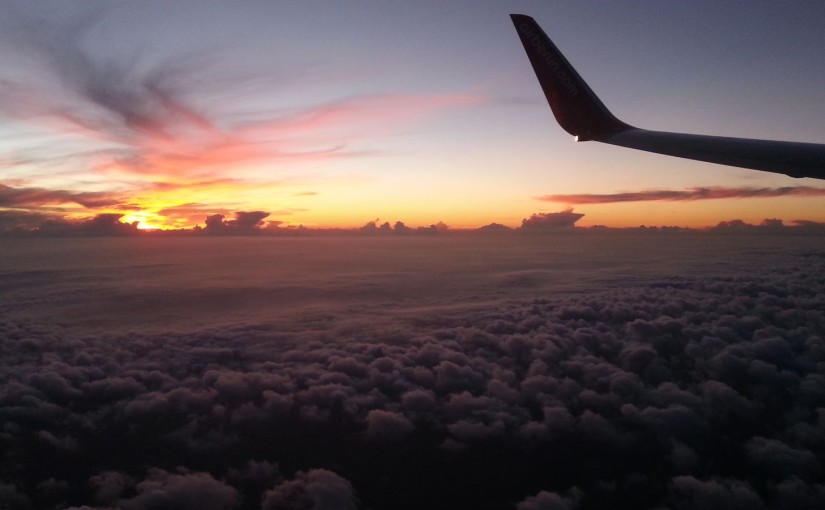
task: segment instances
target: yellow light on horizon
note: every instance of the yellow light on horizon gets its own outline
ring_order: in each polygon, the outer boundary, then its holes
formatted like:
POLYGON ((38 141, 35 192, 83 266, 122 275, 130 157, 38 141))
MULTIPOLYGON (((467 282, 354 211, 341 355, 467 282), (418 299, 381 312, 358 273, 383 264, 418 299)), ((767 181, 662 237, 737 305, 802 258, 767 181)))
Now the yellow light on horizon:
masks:
POLYGON ((137 222, 137 228, 141 230, 155 230, 169 228, 163 218, 154 213, 147 211, 138 211, 126 214, 121 218, 121 222, 130 224, 136 222, 137 222))

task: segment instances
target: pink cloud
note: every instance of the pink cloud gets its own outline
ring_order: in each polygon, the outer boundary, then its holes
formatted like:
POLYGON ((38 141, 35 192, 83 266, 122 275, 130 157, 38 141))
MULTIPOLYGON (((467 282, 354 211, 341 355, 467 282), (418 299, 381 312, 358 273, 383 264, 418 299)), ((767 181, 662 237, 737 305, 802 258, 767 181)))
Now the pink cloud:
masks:
POLYGON ((446 109, 464 107, 482 103, 483 99, 477 96, 423 96, 383 95, 352 97, 328 103, 303 107, 288 114, 251 122, 190 105, 182 92, 151 83, 141 83, 137 90, 123 91, 110 84, 111 89, 83 91, 78 99, 76 91, 40 92, 35 84, 4 84, 0 112, 36 125, 50 133, 69 133, 93 140, 115 143, 117 148, 95 153, 95 168, 106 174, 116 171, 145 176, 180 176, 201 177, 220 174, 230 168, 249 163, 325 159, 375 154, 374 150, 348 148, 346 143, 397 130, 446 109))
POLYGON ((254 133, 259 132, 271 135, 293 135, 303 133, 315 134, 320 132, 342 129, 367 130, 371 126, 386 128, 388 124, 404 124, 436 113, 445 109, 471 106, 483 103, 485 99, 480 96, 468 95, 379 95, 350 97, 305 109, 285 117, 271 119, 248 125, 242 130, 254 133))
MULTIPOLYGON (((350 146, 353 142, 392 132, 445 110, 479 104, 486 100, 477 95, 418 95, 380 94, 345 97, 330 101, 296 107, 288 111, 266 110, 253 113, 232 110, 231 104, 268 104, 270 100, 246 85, 273 78, 260 70, 257 75, 212 67, 213 61, 185 56, 154 58, 146 53, 112 61, 90 51, 84 41, 99 19, 90 12, 75 23, 53 23, 45 27, 32 20, 22 19, 7 33, 6 49, 31 62, 34 72, 5 77, 0 82, 0 114, 36 125, 50 134, 70 134, 110 145, 111 152, 101 153, 90 163, 107 177, 117 172, 145 177, 172 176, 201 177, 216 176, 249 163, 311 160, 371 155, 376 149, 350 146), (49 33, 48 37, 37 36, 36 26, 49 33)), ((62 158, 77 154, 61 154, 62 158)))

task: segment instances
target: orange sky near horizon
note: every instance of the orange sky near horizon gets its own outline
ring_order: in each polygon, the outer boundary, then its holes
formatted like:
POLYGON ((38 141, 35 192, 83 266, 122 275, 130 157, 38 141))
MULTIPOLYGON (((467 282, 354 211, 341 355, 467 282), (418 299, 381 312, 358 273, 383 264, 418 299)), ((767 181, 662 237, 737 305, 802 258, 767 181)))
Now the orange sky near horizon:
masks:
MULTIPOLYGON (((782 205, 781 199, 771 198, 749 201, 747 210, 734 202, 721 200, 716 204, 706 201, 700 209, 695 204, 680 202, 660 202, 605 204, 573 207, 574 211, 586 215, 575 224, 580 227, 603 226, 622 228, 642 226, 673 226, 699 229, 714 226, 722 221, 739 220, 756 225, 767 219, 781 219, 791 225, 796 219, 825 223, 818 197, 811 197, 806 200, 797 199, 782 205)), ((494 223, 503 224, 510 227, 518 227, 524 219, 535 213, 563 211, 568 208, 563 204, 555 205, 537 201, 526 204, 500 204, 501 210, 491 206, 485 210, 478 204, 435 205, 425 210, 415 210, 421 206, 415 202, 407 205, 396 203, 390 214, 380 214, 372 204, 363 204, 363 208, 349 207, 343 210, 311 206, 314 196, 293 197, 294 201, 289 203, 293 210, 281 216, 271 213, 263 222, 275 222, 283 227, 334 228, 356 228, 374 220, 380 223, 401 221, 410 227, 428 226, 441 221, 456 229, 471 229, 494 223)), ((138 220, 140 229, 177 229, 204 226, 206 215, 221 214, 232 220, 234 209, 215 207, 200 211, 163 211, 177 202, 161 202, 143 203, 140 210, 126 213, 120 221, 130 223, 138 220)), ((87 211, 82 211, 75 217, 79 220, 89 218, 87 211)), ((246 209, 268 212, 265 207, 246 209)), ((120 210, 114 210, 94 212, 123 213, 120 210)))

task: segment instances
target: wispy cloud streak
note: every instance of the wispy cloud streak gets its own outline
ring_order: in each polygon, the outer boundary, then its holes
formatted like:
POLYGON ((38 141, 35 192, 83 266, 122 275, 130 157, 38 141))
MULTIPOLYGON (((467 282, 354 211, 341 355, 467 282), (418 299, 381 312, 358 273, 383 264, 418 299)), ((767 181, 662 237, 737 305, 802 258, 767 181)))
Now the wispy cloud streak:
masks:
POLYGON ((18 188, 0 184, 0 207, 7 208, 57 205, 74 203, 90 209, 119 205, 123 204, 123 198, 112 193, 106 192, 76 192, 64 190, 52 190, 38 187, 18 188))
POLYGON ((767 198, 790 196, 825 196, 825 188, 820 188, 801 186, 794 187, 763 188, 747 187, 732 188, 720 187, 696 187, 683 190, 654 190, 635 192, 627 192, 608 194, 566 194, 544 195, 535 198, 543 201, 564 203, 572 205, 603 204, 629 202, 658 201, 691 201, 721 199, 767 198))
POLYGON ((372 154, 374 150, 346 146, 347 142, 382 135, 441 110, 477 104, 483 100, 476 96, 379 94, 348 97, 296 106, 287 110, 248 112, 233 109, 232 104, 261 100, 260 91, 252 98, 244 81, 276 80, 274 76, 252 76, 257 71, 222 66, 219 59, 192 55, 151 55, 149 51, 114 57, 91 51, 88 42, 95 37, 95 30, 106 23, 105 15, 86 13, 63 19, 48 16, 39 18, 21 10, 11 22, 0 24, 4 32, 0 42, 5 51, 30 64, 28 73, 0 73, 0 115, 35 124, 50 133, 69 133, 112 146, 115 151, 107 162, 93 167, 107 176, 113 171, 146 177, 171 175, 197 177, 217 176, 231 167, 258 162, 309 160, 372 154))

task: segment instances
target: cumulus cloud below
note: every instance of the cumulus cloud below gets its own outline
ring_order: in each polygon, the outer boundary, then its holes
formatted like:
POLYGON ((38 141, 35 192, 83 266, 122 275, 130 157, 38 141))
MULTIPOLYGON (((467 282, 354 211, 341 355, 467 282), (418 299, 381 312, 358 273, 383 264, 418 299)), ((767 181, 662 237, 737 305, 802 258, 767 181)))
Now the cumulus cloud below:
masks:
POLYGON ((282 245, 259 238, 245 239, 245 250, 214 257, 181 253, 175 266, 162 245, 133 244, 135 239, 102 239, 91 248, 68 238, 60 247, 64 264, 36 270, 38 240, 23 240, 0 256, 4 291, 0 296, 0 506, 4 508, 393 509, 448 508, 586 509, 597 508, 821 508, 825 498, 825 278, 825 254, 819 239, 753 238, 673 236, 667 244, 641 234, 565 235, 531 237, 516 250, 484 239, 390 238, 339 241, 335 253, 324 239, 299 239, 288 248, 300 258, 285 259, 282 245), (182 319, 162 324, 163 308, 145 297, 170 304, 197 274, 200 292, 189 295, 188 314, 208 316, 196 328, 182 319), (257 264, 259 292, 240 302, 230 314, 210 313, 213 298, 225 307, 255 287, 239 275, 257 264), (123 320, 119 327, 58 313, 85 301, 91 306, 74 310, 87 318, 108 302, 107 314, 123 320), (261 275, 279 265, 304 277, 281 282, 261 275), (611 262, 597 258, 591 242, 601 246, 611 262), (83 273, 96 260, 100 273, 83 273), (300 287, 313 281, 319 293, 300 287), (321 271, 337 260, 337 271, 321 271), (396 293, 381 290, 391 281, 396 293), (140 260, 128 255, 144 249, 140 260))

